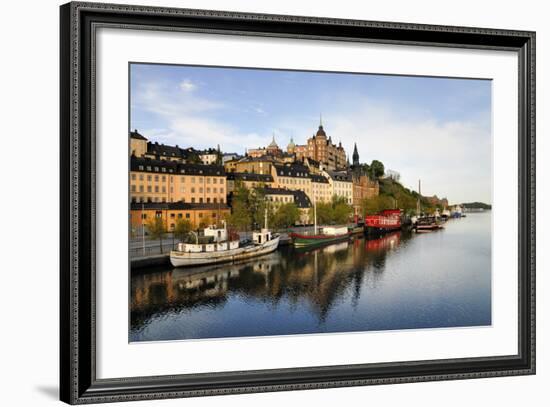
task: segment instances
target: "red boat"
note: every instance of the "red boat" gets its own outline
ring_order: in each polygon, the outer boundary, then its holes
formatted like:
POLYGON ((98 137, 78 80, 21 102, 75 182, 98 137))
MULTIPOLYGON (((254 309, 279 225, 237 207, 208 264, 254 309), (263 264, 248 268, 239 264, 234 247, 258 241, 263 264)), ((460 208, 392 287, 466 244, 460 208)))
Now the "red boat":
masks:
POLYGON ((398 209, 388 209, 382 211, 375 215, 369 215, 365 217, 365 234, 370 235, 378 235, 397 230, 401 229, 401 211, 398 209))

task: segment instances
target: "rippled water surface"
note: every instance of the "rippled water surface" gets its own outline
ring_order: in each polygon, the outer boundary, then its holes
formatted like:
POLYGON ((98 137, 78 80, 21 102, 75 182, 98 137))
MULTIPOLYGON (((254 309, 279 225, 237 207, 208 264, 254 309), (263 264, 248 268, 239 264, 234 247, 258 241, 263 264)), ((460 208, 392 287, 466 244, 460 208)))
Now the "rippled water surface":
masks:
POLYGON ((397 232, 375 240, 358 239, 310 250, 301 250, 285 247, 271 254, 243 263, 188 269, 181 268, 135 273, 131 276, 130 341, 141 341, 359 331, 491 325, 491 213, 470 214, 465 218, 448 221, 444 230, 419 235, 397 232))

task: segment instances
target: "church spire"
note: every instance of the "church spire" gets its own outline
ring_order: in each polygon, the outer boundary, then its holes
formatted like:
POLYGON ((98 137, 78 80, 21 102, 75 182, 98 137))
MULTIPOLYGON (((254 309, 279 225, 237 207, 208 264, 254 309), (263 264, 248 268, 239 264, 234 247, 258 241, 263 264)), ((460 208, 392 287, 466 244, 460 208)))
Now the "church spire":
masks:
POLYGON ((359 164, 359 156, 356 143, 354 143, 354 149, 352 159, 353 157, 353 164, 354 166, 358 166, 359 164))

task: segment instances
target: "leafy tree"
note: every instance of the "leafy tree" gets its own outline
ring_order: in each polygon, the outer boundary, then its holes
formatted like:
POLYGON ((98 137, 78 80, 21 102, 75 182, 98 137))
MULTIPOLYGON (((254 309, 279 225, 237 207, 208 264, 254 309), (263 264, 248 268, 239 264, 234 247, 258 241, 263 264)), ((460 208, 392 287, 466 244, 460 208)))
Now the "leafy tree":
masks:
POLYGON ((387 209, 394 209, 395 205, 395 201, 394 198, 387 195, 380 195, 375 197, 363 199, 361 203, 361 209, 363 214, 370 215, 376 214, 381 211, 387 209))
POLYGON ((182 241, 187 237, 188 233, 192 230, 192 226, 189 220, 185 219, 178 219, 175 224, 174 233, 175 237, 182 241))
POLYGON ((384 175, 385 169, 383 163, 377 160, 373 160, 370 165, 369 168, 370 171, 369 174, 371 178, 376 179, 384 175))
POLYGON ((202 217, 199 223, 199 228, 202 229, 206 228, 207 227, 212 224, 212 220, 210 216, 202 217))
POLYGON ((162 255, 163 249, 162 241, 163 237, 166 232, 166 227, 161 217, 156 217, 156 216, 148 220, 146 224, 150 237, 153 240, 159 239, 160 243, 160 251, 162 255))
POLYGON ((294 202, 287 203, 281 204, 273 214, 273 220, 271 221, 275 229, 281 229, 288 228, 295 225, 300 218, 300 210, 294 202))
POLYGON ((252 217, 249 208, 248 197, 249 199, 249 192, 242 182, 235 182, 235 189, 232 196, 232 211, 227 220, 228 224, 239 230, 247 231, 252 221, 252 217))

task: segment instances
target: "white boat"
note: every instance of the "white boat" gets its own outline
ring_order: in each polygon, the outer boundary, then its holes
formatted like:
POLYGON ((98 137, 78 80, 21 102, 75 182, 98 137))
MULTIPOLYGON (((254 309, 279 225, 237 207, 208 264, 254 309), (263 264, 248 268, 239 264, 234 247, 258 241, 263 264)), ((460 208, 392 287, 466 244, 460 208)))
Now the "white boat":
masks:
POLYGON ((271 233, 267 226, 267 221, 265 227, 258 231, 253 232, 252 241, 244 242, 237 240, 228 240, 227 228, 218 229, 213 227, 204 228, 204 232, 205 236, 212 236, 212 242, 204 244, 200 244, 197 237, 197 243, 178 243, 177 250, 170 251, 170 258, 171 264, 175 267, 196 266, 235 261, 259 256, 270 253, 276 250, 279 243, 280 235, 271 233))

